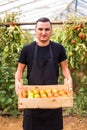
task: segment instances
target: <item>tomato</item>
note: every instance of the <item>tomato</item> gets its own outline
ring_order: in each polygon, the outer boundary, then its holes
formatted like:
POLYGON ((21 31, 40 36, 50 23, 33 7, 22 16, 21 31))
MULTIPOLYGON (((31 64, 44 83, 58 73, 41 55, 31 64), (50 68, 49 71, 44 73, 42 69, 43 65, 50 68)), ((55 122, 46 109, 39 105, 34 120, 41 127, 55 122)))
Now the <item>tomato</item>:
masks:
POLYGON ((58 90, 55 88, 53 88, 52 91, 52 93, 57 93, 58 90))
POLYGON ((27 97, 27 94, 25 90, 23 88, 22 93, 22 97, 25 98, 27 97))
POLYGON ((39 94, 39 89, 34 89, 33 92, 35 94, 39 94))
POLYGON ((75 25, 74 28, 74 30, 78 30, 79 26, 77 25, 75 25))
POLYGON ((41 98, 47 98, 47 97, 46 93, 42 93, 41 96, 41 98))
POLYGON ((35 98, 40 98, 40 95, 39 94, 35 94, 34 97, 35 98))
POLYGON ((44 93, 44 90, 42 89, 39 90, 40 95, 44 93))
POLYGON ((48 92, 50 93, 47 93, 47 97, 49 98, 53 97, 53 93, 52 92, 48 92))
POLYGON ((45 92, 48 93, 52 92, 51 91, 51 89, 50 88, 46 88, 45 92))
POLYGON ((85 37, 85 34, 81 32, 79 34, 79 38, 82 39, 86 38, 85 37))
POLYGON ((53 95, 54 97, 58 97, 60 95, 58 93, 54 93, 53 95))
POLYGON ((74 44, 76 44, 76 40, 72 39, 71 43, 74 44))

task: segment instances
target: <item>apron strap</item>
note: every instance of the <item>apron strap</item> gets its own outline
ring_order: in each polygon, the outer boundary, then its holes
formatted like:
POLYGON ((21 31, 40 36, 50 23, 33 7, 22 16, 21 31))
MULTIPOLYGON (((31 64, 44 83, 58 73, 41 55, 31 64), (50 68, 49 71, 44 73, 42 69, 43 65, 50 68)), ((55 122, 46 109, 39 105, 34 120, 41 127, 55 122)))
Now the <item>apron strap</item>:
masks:
POLYGON ((36 59, 37 53, 37 45, 35 45, 35 49, 34 60, 36 59))
POLYGON ((52 60, 53 58, 53 54, 51 46, 51 44, 49 44, 50 53, 52 60))

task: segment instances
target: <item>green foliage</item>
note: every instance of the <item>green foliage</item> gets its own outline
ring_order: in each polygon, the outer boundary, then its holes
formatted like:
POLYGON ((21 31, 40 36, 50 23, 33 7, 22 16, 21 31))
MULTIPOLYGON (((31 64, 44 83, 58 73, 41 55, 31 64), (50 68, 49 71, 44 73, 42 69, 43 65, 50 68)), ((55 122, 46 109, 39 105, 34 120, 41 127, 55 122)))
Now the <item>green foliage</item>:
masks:
POLYGON ((55 29, 52 37, 53 39, 55 38, 57 42, 62 43, 66 50, 68 59, 68 63, 71 70, 72 68, 78 70, 78 71, 84 67, 81 67, 87 63, 87 25, 84 23, 74 23, 72 24, 68 24, 70 25, 65 24, 60 28, 61 29, 57 31, 57 29, 55 29))
MULTIPOLYGON (((58 42, 64 46, 67 54, 67 60, 69 68, 70 69, 73 80, 74 88, 75 97, 73 111, 71 112, 74 112, 78 114, 87 114, 87 88, 86 90, 87 82, 87 23, 85 22, 80 22, 80 18, 79 21, 79 22, 74 19, 74 23, 73 21, 72 24, 71 24, 64 23, 62 26, 55 29, 54 28, 53 34, 51 38, 55 41, 58 42)), ((61 80, 61 75, 60 78, 61 80)), ((67 22, 69 23, 69 21, 67 22)))
POLYGON ((10 22, 10 26, 6 27, 7 26, 0 27, 0 109, 2 113, 10 112, 11 113, 14 115, 16 115, 18 113, 17 106, 17 97, 15 93, 14 84, 14 75, 16 71, 17 64, 19 55, 21 50, 24 45, 30 43, 33 39, 29 32, 25 31, 24 31, 19 27, 14 24, 14 22, 17 22, 15 18, 15 16, 12 12, 12 14, 6 14, 6 18, 3 18, 5 19, 1 21, 4 22, 10 22))
POLYGON ((87 115, 87 88, 80 88, 79 92, 76 94, 74 106, 74 113, 79 114, 80 112, 80 115, 87 115))
POLYGON ((73 108, 68 108, 64 109, 64 114, 67 115, 71 114, 74 115, 72 114, 83 116, 87 116, 87 88, 80 88, 78 92, 79 93, 74 93, 74 103, 73 108))

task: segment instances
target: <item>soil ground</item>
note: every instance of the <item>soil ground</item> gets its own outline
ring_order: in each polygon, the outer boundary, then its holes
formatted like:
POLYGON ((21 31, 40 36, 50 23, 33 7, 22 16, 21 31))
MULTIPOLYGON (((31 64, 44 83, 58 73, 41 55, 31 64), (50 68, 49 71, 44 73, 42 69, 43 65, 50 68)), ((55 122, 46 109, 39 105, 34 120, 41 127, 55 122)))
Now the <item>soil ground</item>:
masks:
MULTIPOLYGON (((64 119, 64 130, 87 130, 87 117, 72 116, 64 116, 63 121, 64 119)), ((22 122, 23 118, 22 115, 17 117, 5 116, 0 116, 0 130, 23 130, 22 127, 22 122)))

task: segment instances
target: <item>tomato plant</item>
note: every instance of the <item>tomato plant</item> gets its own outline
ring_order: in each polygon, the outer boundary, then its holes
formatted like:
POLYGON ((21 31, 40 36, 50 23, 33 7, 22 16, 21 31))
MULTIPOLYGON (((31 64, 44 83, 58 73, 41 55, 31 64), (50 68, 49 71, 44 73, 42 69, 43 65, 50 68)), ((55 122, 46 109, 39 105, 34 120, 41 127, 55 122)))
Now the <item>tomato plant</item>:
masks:
MULTIPOLYGON (((69 68, 70 69, 73 80, 74 90, 75 96, 74 94, 75 99, 74 102, 74 106, 71 110, 71 113, 83 114, 87 114, 87 110, 86 112, 87 107, 86 103, 87 97, 86 95, 87 91, 86 87, 87 85, 87 24, 85 20, 85 23, 83 19, 83 21, 81 21, 77 19, 77 22, 74 18, 74 21, 71 23, 65 23, 60 27, 57 26, 53 31, 52 40, 53 40, 63 45, 65 48, 67 55, 67 60, 69 68)), ((62 80, 61 76, 60 75, 59 79, 62 80)))
MULTIPOLYGON (((56 28, 53 33, 52 38, 52 40, 54 40, 61 44, 63 44, 63 45, 65 48, 67 55, 67 61, 74 80, 76 80, 74 81, 81 84, 78 85, 77 83, 76 86, 81 86, 82 79, 83 79, 85 75, 87 78, 86 64, 87 66, 87 24, 84 22, 82 23, 78 22, 80 23, 76 22, 71 23, 73 24, 68 24, 66 23, 61 26, 61 28, 56 28), (77 81, 77 77, 78 78, 80 82, 77 81)), ((84 84, 85 86, 85 81, 84 84)))
POLYGON ((17 22, 14 14, 6 14, 6 17, 2 20, 2 24, 4 22, 8 22, 11 24, 8 26, 4 26, 0 27, 0 109, 2 112, 3 113, 9 112, 15 114, 17 113, 17 98, 15 94, 14 83, 14 75, 16 70, 19 54, 21 49, 25 44, 30 43, 33 39, 33 38, 29 32, 25 31, 24 31, 19 27, 14 24, 14 22, 17 22))

